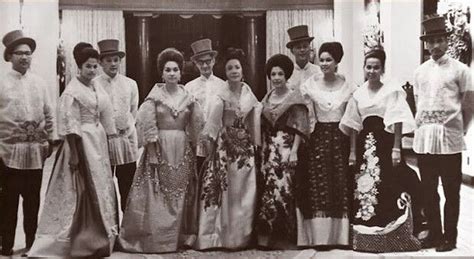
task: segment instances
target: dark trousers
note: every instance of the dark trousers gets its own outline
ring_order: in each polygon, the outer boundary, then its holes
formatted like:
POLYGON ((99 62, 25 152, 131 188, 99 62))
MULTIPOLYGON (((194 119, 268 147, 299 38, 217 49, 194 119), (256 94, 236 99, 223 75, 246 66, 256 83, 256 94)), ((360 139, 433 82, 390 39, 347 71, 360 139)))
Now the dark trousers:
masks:
POLYGON ((462 180, 462 160, 461 153, 456 154, 444 155, 436 155, 424 154, 418 155, 418 164, 420 171, 422 183, 424 200, 424 208, 428 223, 428 227, 430 232, 430 238, 434 241, 439 241, 444 240, 455 243, 457 238, 457 226, 459 217, 460 201, 460 188, 462 180), (446 201, 444 207, 444 232, 442 229, 440 212, 439 195, 437 190, 439 182, 438 181, 440 176, 446 201))
POLYGON ((124 164, 122 165, 112 166, 112 173, 115 173, 116 177, 117 175, 120 197, 121 195, 121 207, 122 211, 125 211, 127 200, 128 195, 132 184, 136 168, 136 162, 131 162, 133 163, 124 164))
POLYGON ((17 215, 20 195, 23 197, 23 226, 26 238, 26 247, 29 248, 33 243, 37 228, 38 214, 40 203, 40 194, 42 178, 42 169, 34 170, 20 170, 6 167, 1 161, 1 174, 3 186, 3 194, 1 198, 2 210, 2 225, 1 229, 2 233, 2 251, 8 251, 14 247, 15 233, 17 222, 17 215))

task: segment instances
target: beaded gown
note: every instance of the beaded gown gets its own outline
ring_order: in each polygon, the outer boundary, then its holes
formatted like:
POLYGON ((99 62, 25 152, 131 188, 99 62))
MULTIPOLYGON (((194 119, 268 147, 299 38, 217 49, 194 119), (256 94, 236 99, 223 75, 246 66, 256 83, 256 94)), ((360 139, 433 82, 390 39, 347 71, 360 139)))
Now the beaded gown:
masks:
POLYGON ((203 115, 199 105, 193 96, 188 93, 182 86, 178 86, 184 94, 178 97, 171 97, 167 91, 164 84, 156 84, 139 109, 137 119, 137 127, 140 146, 144 146, 144 150, 139 162, 128 198, 119 238, 120 247, 125 251, 139 253, 156 253, 176 251, 185 246, 192 246, 196 238, 197 183, 195 152, 196 143, 203 124, 203 115))

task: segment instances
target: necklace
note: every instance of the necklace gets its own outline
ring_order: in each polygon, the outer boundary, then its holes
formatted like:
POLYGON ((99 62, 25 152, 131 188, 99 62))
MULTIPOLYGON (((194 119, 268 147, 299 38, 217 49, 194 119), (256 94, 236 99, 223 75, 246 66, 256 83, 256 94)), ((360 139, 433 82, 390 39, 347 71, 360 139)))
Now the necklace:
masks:
POLYGON ((179 94, 179 88, 177 89, 175 94, 170 94, 165 85, 164 88, 168 100, 167 105, 170 111, 173 118, 174 119, 176 119, 178 117, 179 113, 178 107, 179 103, 180 100, 178 100, 179 94))

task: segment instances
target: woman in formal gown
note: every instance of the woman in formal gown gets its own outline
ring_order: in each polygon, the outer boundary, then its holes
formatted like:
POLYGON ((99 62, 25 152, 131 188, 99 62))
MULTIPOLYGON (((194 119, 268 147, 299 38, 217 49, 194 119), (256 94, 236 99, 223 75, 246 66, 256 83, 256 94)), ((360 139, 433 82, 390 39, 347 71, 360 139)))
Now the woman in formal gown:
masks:
POLYGON ((382 80, 385 64, 386 55, 382 49, 374 49, 365 54, 364 65, 364 70, 367 81, 355 91, 340 122, 340 129, 351 138, 351 143, 349 163, 354 164, 356 169, 355 176, 353 234, 353 246, 355 250, 378 252, 407 251, 420 249, 420 244, 413 234, 413 227, 410 200, 399 184, 401 175, 397 171, 402 160, 401 153, 401 135, 413 132, 415 125, 415 121, 406 100, 406 94, 397 81, 382 80))
POLYGON ((64 140, 58 151, 49 183, 35 241, 29 253, 32 257, 65 256, 103 257, 111 254, 118 231, 118 216, 116 195, 110 167, 107 139, 116 137, 112 107, 106 92, 92 80, 97 75, 99 54, 89 43, 78 43, 74 49, 74 56, 78 69, 78 76, 72 79, 61 96, 59 104, 58 127, 58 133, 64 140))
POLYGON ((350 242, 349 210, 352 196, 349 188, 350 176, 348 168, 349 147, 350 143, 349 137, 343 134, 339 127, 339 122, 343 115, 348 101, 356 87, 349 83, 341 76, 337 76, 337 68, 343 57, 343 46, 338 42, 325 42, 320 46, 318 54, 320 67, 323 73, 323 77, 311 77, 301 86, 301 90, 305 97, 309 98, 316 114, 317 120, 307 146, 307 171, 302 171, 300 175, 301 182, 299 190, 300 195, 298 206, 302 216, 299 222, 298 245, 303 246, 337 245, 348 246, 350 242))
POLYGON ((252 236, 254 218, 256 207, 256 147, 260 145, 260 119, 261 105, 248 85, 242 81, 243 75, 244 54, 242 50, 229 48, 225 57, 225 69, 227 80, 223 88, 211 101, 210 113, 202 133, 202 137, 208 140, 209 146, 207 150, 212 150, 203 169, 200 198, 199 233, 195 246, 198 249, 218 248, 241 249, 248 246, 252 236))
POLYGON ((308 138, 309 130, 308 112, 305 101, 298 90, 293 90, 288 87, 287 80, 292 74, 294 65, 290 58, 285 55, 278 54, 271 57, 266 63, 266 73, 272 88, 262 100, 263 109, 261 118, 262 124, 262 163, 258 178, 258 200, 256 226, 258 237, 258 245, 266 248, 277 249, 287 249, 296 248, 297 239, 296 188, 296 167, 298 158, 297 151, 302 140, 308 138))
POLYGON ((145 147, 138 165, 127 201, 119 238, 120 247, 124 251, 136 253, 155 253, 172 252, 193 245, 197 235, 197 178, 195 154, 197 140, 203 125, 203 115, 196 99, 179 83, 184 59, 182 54, 174 48, 167 48, 160 53, 157 60, 158 70, 164 82, 155 84, 138 111, 137 122, 139 145, 145 147))

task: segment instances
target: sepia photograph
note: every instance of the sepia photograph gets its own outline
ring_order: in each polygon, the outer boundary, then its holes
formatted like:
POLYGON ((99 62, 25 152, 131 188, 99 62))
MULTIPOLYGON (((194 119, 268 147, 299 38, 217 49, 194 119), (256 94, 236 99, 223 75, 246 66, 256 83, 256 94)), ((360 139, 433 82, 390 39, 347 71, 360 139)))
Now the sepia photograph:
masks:
POLYGON ((273 258, 277 259, 352 258, 474 258, 474 96, 471 9, 474 5, 471 0, 0 0, 0 51, 3 55, 0 65, 0 258, 273 258))

